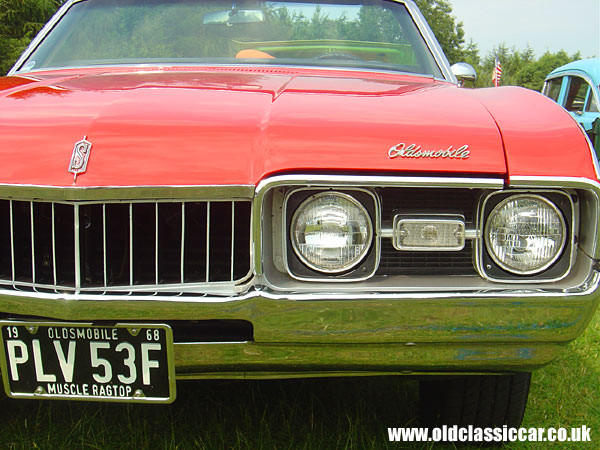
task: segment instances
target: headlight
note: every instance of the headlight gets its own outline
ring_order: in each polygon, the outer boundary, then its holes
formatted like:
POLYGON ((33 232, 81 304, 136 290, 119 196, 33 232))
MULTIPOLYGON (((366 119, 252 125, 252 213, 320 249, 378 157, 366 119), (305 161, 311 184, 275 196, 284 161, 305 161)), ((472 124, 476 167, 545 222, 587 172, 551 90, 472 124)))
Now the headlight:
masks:
POLYGON ((539 273, 551 266, 560 256, 565 245, 567 232, 565 221, 561 212, 553 203, 543 197, 536 195, 514 195, 500 202, 490 213, 485 228, 485 240, 487 249, 491 257, 501 268, 515 274, 524 275, 539 273))
POLYGON ((355 199, 347 194, 332 192, 325 192, 311 196, 299 205, 292 218, 290 232, 293 249, 300 260, 307 266, 317 271, 329 273, 339 273, 350 269, 359 264, 369 251, 373 237, 373 228, 370 216, 365 208, 355 199))

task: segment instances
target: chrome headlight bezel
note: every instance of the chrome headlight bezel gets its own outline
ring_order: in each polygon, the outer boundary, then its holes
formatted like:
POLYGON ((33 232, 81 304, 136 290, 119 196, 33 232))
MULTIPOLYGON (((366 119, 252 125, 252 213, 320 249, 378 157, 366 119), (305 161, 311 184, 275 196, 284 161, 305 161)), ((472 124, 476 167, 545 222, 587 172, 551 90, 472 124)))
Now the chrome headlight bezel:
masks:
POLYGON ((486 247, 488 253, 498 266, 508 272, 518 275, 534 275, 544 271, 555 263, 561 256, 566 242, 567 230, 566 223, 562 213, 557 206, 546 198, 542 196, 534 194, 520 194, 507 197, 498 203, 492 210, 486 220, 486 225, 484 229, 484 239, 486 247), (549 208, 557 217, 561 228, 561 236, 556 247, 554 254, 546 261, 533 268, 524 270, 512 266, 508 263, 500 258, 492 248, 491 237, 491 224, 494 216, 511 201, 530 199, 549 208))
POLYGON ((574 201, 571 194, 564 191, 554 190, 516 190, 493 192, 484 197, 480 205, 478 217, 478 228, 480 232, 480 236, 477 242, 477 267, 481 275, 492 281, 500 282, 533 283, 557 281, 565 277, 574 263, 575 253, 575 231, 577 227, 577 218, 574 201), (564 227, 564 237, 556 256, 542 266, 532 270, 521 271, 506 265, 493 254, 488 245, 488 220, 491 216, 492 211, 511 200, 520 197, 531 197, 543 202, 556 211, 561 220, 564 227))
POLYGON ((297 280, 310 281, 357 281, 367 279, 374 275, 379 263, 380 254, 379 249, 380 209, 378 197, 370 189, 356 188, 310 188, 305 187, 292 190, 285 196, 283 212, 284 219, 283 242, 285 268, 289 275, 297 280), (339 270, 327 270, 316 266, 301 256, 301 253, 294 243, 291 227, 296 218, 302 204, 309 200, 332 194, 337 195, 348 200, 359 207, 366 215, 369 220, 370 243, 366 251, 353 263, 339 270))

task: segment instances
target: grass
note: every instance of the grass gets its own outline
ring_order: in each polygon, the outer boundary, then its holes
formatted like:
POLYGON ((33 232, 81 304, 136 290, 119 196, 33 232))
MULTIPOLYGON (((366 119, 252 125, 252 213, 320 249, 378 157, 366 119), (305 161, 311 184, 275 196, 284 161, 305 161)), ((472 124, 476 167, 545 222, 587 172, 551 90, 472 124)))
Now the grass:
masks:
MULTIPOLYGON (((395 377, 380 378, 247 381, 204 381, 182 382, 178 385, 178 399, 174 404, 166 406, 53 401, 23 401, 1 398, 0 448, 19 449, 73 449, 138 448, 194 449, 326 449, 445 448, 387 442, 387 426, 415 426, 417 387, 416 381, 395 377)), ((560 358, 550 365, 534 373, 531 393, 523 427, 577 427, 585 425, 592 429, 592 443, 557 444, 552 446, 532 443, 514 443, 506 445, 508 449, 558 448, 595 449, 599 447, 600 435, 600 310, 583 336, 569 346, 560 358)))

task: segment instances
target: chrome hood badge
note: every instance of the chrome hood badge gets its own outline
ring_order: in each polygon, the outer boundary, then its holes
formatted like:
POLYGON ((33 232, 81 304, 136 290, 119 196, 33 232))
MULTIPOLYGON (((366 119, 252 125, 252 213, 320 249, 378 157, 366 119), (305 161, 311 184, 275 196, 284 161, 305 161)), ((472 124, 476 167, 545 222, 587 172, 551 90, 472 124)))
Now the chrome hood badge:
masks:
POLYGON ((75 183, 78 174, 86 172, 89 159, 91 151, 92 143, 87 140, 87 136, 84 136, 83 140, 77 142, 74 147, 68 170, 68 172, 74 174, 74 181, 75 183))
POLYGON ((469 147, 467 144, 455 149, 451 146, 446 149, 432 150, 426 150, 415 144, 405 145, 403 142, 392 147, 388 151, 388 155, 391 160, 398 157, 405 158, 422 158, 445 159, 468 159, 470 155, 469 147))

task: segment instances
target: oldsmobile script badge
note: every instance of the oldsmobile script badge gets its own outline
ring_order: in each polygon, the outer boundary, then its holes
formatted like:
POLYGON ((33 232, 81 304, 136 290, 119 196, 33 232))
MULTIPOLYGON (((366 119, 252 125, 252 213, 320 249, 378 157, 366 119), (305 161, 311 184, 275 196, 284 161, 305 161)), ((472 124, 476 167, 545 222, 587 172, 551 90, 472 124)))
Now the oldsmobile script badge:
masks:
POLYGON ((69 165, 68 172, 74 174, 74 181, 75 183, 78 174, 86 172, 89 159, 91 151, 92 143, 87 140, 87 136, 84 136, 83 140, 76 143, 73 151, 71 160, 69 165))
POLYGON ((393 159, 398 157, 403 158, 421 158, 444 159, 456 159, 461 160, 468 159, 470 155, 469 147, 467 144, 455 149, 451 146, 446 149, 434 150, 430 150, 422 149, 422 147, 414 144, 406 145, 403 142, 390 148, 388 152, 389 159, 393 159))

